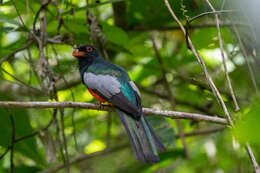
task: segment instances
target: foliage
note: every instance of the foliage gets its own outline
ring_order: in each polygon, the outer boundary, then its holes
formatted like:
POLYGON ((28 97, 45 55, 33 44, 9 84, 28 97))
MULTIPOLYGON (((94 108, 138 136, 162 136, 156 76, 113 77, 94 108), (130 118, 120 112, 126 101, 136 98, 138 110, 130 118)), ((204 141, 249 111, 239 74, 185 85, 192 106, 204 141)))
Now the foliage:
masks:
MULTIPOLYGON (((142 106, 165 110, 173 109, 169 101, 168 94, 162 81, 162 73, 160 68, 161 64, 166 72, 166 78, 174 95, 176 110, 224 117, 224 113, 207 84, 204 74, 191 51, 187 49, 185 37, 172 18, 163 1, 153 0, 89 0, 88 6, 84 0, 52 0, 44 10, 41 4, 48 1, 30 0, 4 0, 0 6, 0 101, 55 101, 55 89, 51 86, 53 80, 56 86, 57 96, 56 100, 62 101, 97 102, 80 82, 76 61, 71 55, 75 45, 91 43, 90 27, 87 23, 86 16, 87 7, 97 17, 97 21, 106 39, 105 47, 110 61, 125 68, 142 93, 142 106), (50 68, 50 72, 45 73, 38 42, 33 35, 40 36, 45 11, 47 24, 46 26, 47 40, 44 46, 44 53, 50 68), (154 38, 162 58, 162 64, 159 63, 154 50, 150 35, 154 38), (116 4, 122 9, 124 13, 117 13, 115 9, 116 4), (53 78, 48 77, 49 73, 53 78)), ((10 115, 14 117, 16 140, 38 131, 37 135, 15 143, 14 154, 15 173, 28 172, 32 173, 47 170, 63 163, 65 142, 62 133, 63 129, 66 136, 67 149, 70 162, 82 154, 89 154, 89 158, 71 165, 71 172, 144 172, 174 172, 178 173, 193 172, 207 173, 212 172, 253 172, 246 152, 243 147, 247 141, 253 144, 253 151, 260 161, 259 141, 260 103, 256 98, 246 61, 243 56, 232 25, 220 28, 226 54, 228 70, 235 94, 242 109, 240 114, 236 112, 227 84, 222 64, 214 15, 208 15, 198 18, 190 24, 189 34, 196 48, 203 58, 209 71, 232 115, 237 120, 235 126, 232 130, 226 129, 219 133, 211 133, 204 136, 185 137, 192 159, 186 159, 181 140, 177 137, 179 133, 175 120, 158 117, 147 117, 167 148, 167 152, 160 153, 161 161, 153 165, 138 163, 134 158, 130 147, 128 138, 116 114, 94 110, 80 109, 64 109, 64 130, 62 126, 62 112, 59 108, 55 117, 55 109, 42 109, 0 108, 0 155, 6 151, 11 143, 12 129, 10 115), (58 119, 46 130, 41 131, 54 117, 58 119)), ((173 9, 179 19, 185 24, 186 20, 207 11, 211 11, 204 1, 169 0, 173 9)), ((257 44, 252 44, 251 33, 244 25, 239 31, 254 71, 257 85, 260 81, 259 68, 259 57, 254 55, 254 50, 258 54, 257 44)), ((207 130, 218 127, 217 125, 198 121, 182 120, 181 124, 185 133, 203 129, 207 130)), ((221 23, 230 23, 230 19, 234 22, 243 22, 247 20, 228 13, 224 13, 220 15, 221 23)), ((0 161, 0 172, 6 172, 10 170, 10 150, 0 161)), ((212 2, 215 8, 220 11, 222 7, 222 1, 212 2)), ((224 9, 236 8, 230 3, 226 2, 224 9)), ((58 171, 65 172, 66 168, 58 171)))

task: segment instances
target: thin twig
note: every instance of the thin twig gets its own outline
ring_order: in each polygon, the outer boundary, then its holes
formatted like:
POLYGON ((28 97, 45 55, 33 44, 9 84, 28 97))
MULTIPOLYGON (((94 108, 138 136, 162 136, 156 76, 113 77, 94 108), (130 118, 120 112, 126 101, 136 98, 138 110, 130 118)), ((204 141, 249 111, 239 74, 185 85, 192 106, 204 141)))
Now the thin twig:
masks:
POLYGON ((54 122, 56 129, 56 140, 60 150, 61 155, 63 162, 64 165, 66 165, 65 157, 64 154, 63 150, 63 146, 61 142, 60 135, 60 130, 59 123, 57 117, 58 110, 56 107, 54 110, 53 116, 54 122))
POLYGON ((15 76, 10 73, 0 66, 0 69, 9 76, 13 78, 13 79, 17 81, 24 86, 33 90, 37 91, 38 92, 43 92, 37 88, 32 87, 32 86, 27 84, 21 80, 19 79, 15 76))
POLYGON ((254 73, 249 60, 247 52, 244 45, 242 41, 238 30, 236 26, 233 25, 233 30, 234 28, 235 35, 239 43, 239 45, 243 55, 248 67, 250 75, 250 77, 252 81, 255 91, 258 97, 259 95, 259 91, 256 81, 254 73))
MULTIPOLYGON (((156 56, 159 63, 159 66, 161 71, 163 82, 164 87, 167 92, 169 97, 170 103, 174 111, 176 109, 176 105, 174 97, 170 87, 170 85, 167 80, 166 75, 166 71, 163 66, 163 61, 160 54, 158 50, 158 48, 152 35, 151 33, 150 36, 151 41, 152 39, 153 47, 154 51, 156 56)), ((189 149, 188 148, 185 138, 184 133, 180 120, 176 119, 177 128, 180 135, 180 136, 185 153, 187 158, 189 159, 191 158, 189 149)))
MULTIPOLYGON (((184 105, 190 107, 203 113, 214 115, 216 115, 216 113, 210 112, 210 111, 207 107, 203 107, 188 101, 184 100, 182 100, 175 98, 176 105, 184 105)), ((138 88, 142 91, 146 93, 160 98, 160 99, 169 100, 169 99, 168 95, 164 94, 161 93, 155 90, 145 88, 145 87, 140 86, 140 88, 138 85, 138 88)))
MULTIPOLYGON (((232 95, 233 101, 235 105, 237 113, 240 109, 235 96, 233 90, 229 76, 227 70, 227 68, 224 55, 223 43, 220 30, 219 23, 218 15, 216 14, 215 13, 216 22, 218 33, 219 42, 222 58, 225 72, 227 80, 231 95, 232 95)), ((240 36, 236 27, 236 26, 233 25, 234 30, 239 42, 240 46, 242 50, 248 66, 254 86, 256 90, 257 95, 259 95, 257 86, 255 81, 255 77, 251 68, 250 64, 248 60, 247 55, 242 42, 241 41, 240 36)), ((250 158, 256 173, 259 173, 260 171, 258 164, 256 161, 256 160, 249 144, 248 142, 246 145, 246 149, 250 158)), ((212 10, 212 11, 216 11, 215 10, 211 3, 207 0, 205 0, 212 10)))
MULTIPOLYGON (((257 95, 259 98, 259 92, 258 87, 255 80, 255 76, 251 67, 251 65, 248 59, 248 56, 245 48, 243 44, 237 28, 237 27, 233 25, 233 28, 238 41, 240 46, 240 48, 244 57, 244 59, 245 59, 250 73, 250 77, 252 81, 254 87, 257 95)), ((250 159, 255 171, 255 173, 260 173, 260 169, 258 164, 256 160, 253 152, 248 142, 246 144, 246 149, 250 158, 250 159)))
POLYGON ((233 10, 221 10, 219 11, 211 11, 202 13, 189 19, 188 22, 190 23, 194 20, 201 17, 206 15, 213 14, 215 15, 219 13, 228 13, 237 12, 233 10))
POLYGON ((11 128, 11 133, 12 133, 11 137, 10 152, 10 173, 14 173, 14 151, 15 139, 16 133, 14 119, 12 114, 10 112, 9 118, 10 116, 11 128))
POLYGON ((4 153, 0 156, 0 160, 9 152, 10 148, 11 147, 7 147, 4 153))
MULTIPOLYGON (((83 161, 96 157, 106 155, 112 153, 117 152, 121 150, 126 148, 126 147, 130 145, 126 144, 121 144, 123 145, 116 146, 110 149, 106 149, 101 151, 99 151, 89 154, 83 154, 70 160, 70 165, 82 162, 83 161)), ((63 164, 57 164, 59 165, 52 166, 45 170, 40 172, 41 173, 55 173, 59 171, 61 169, 65 168, 65 165, 63 164)))
MULTIPOLYGON (((125 28, 125 30, 130 31, 156 31, 154 30, 161 31, 167 31, 176 30, 180 30, 180 27, 178 26, 155 26, 151 27, 147 26, 133 26, 135 27, 131 27, 125 28)), ((214 23, 203 23, 201 24, 197 24, 189 25, 189 29, 201 29, 205 28, 216 27, 216 24, 214 23)), ((229 27, 233 25, 230 23, 220 23, 220 26, 223 27, 229 27)), ((237 23, 234 25, 244 27, 250 27, 246 24, 242 23, 237 23)))
MULTIPOLYGON (((218 14, 216 13, 215 13, 216 25, 218 33, 218 37, 219 43, 221 54, 223 64, 226 78, 229 90, 230 90, 230 93, 232 97, 235 107, 235 111, 239 112, 240 108, 239 106, 235 95, 233 89, 230 78, 228 73, 227 66, 225 58, 225 54, 224 51, 225 53, 223 46, 223 39, 222 39, 220 27, 218 14)), ((206 2, 212 10, 213 12, 216 12, 215 8, 212 5, 208 0, 205 0, 206 2)))
MULTIPOLYGON (((75 116, 75 110, 74 108, 71 115, 72 119, 73 133, 72 132, 73 136, 76 150, 78 150, 78 147, 76 135, 76 131, 75 116)), ((68 87, 69 83, 68 82, 65 78, 64 75, 60 75, 60 76, 62 79, 66 87, 67 86, 69 89, 71 94, 72 100, 72 101, 76 101, 75 100, 74 94, 72 89, 68 87)), ((55 56, 57 63, 57 68, 60 70, 58 71, 63 71, 60 68, 59 60, 58 58, 58 54, 54 46, 52 44, 52 49, 55 55, 55 56)), ((57 82, 55 82, 55 88, 57 92, 57 82)))
POLYGON ((30 138, 37 135, 41 132, 47 130, 52 124, 54 120, 53 117, 48 124, 44 127, 38 130, 37 130, 34 132, 28 135, 23 136, 19 138, 15 139, 15 143, 17 143, 24 140, 28 138, 30 138))
MULTIPOLYGON (((202 68, 204 72, 210 86, 213 92, 217 98, 221 105, 224 111, 229 124, 233 127, 233 122, 230 115, 222 98, 219 92, 211 78, 206 68, 205 64, 203 60, 199 54, 196 50, 192 43, 192 42, 188 35, 187 38, 187 43, 190 45, 187 47, 190 47, 193 54, 194 54, 202 68)), ((184 34, 185 35, 186 35, 186 31, 182 24, 178 19, 172 9, 168 1, 169 0, 165 0, 165 4, 174 19, 179 25, 184 34)), ((253 164, 254 168, 256 168, 256 164, 258 169, 259 167, 252 152, 249 155, 249 156, 253 164), (254 161, 256 162, 253 162, 254 161)), ((251 151, 251 149, 249 145, 245 148, 249 151, 251 151)), ((254 170, 256 171, 254 172, 259 173, 259 170, 257 169, 254 170)))
POLYGON ((54 119, 52 119, 45 127, 32 133, 28 135, 26 135, 16 139, 14 139, 13 144, 11 143, 6 149, 4 153, 0 156, 0 160, 5 156, 12 147, 12 145, 13 145, 19 142, 32 137, 37 135, 41 133, 40 132, 47 130, 53 122, 54 119))
POLYGON ((61 128, 63 140, 64 148, 65 156, 64 154, 65 158, 65 165, 67 173, 70 173, 69 158, 67 147, 67 141, 65 133, 64 117, 64 109, 62 108, 58 109, 60 110, 61 120, 61 128))
POLYGON ((226 0, 223 0, 222 4, 221 5, 221 10, 223 10, 225 6, 226 2, 226 0))
POLYGON ((9 54, 0 59, 0 65, 4 62, 8 60, 16 54, 16 53, 26 49, 32 45, 33 41, 34 40, 29 39, 31 40, 26 41, 25 45, 24 43, 20 48, 15 49, 9 54))
POLYGON ((20 21, 24 27, 32 37, 36 40, 38 41, 36 42, 40 42, 40 40, 38 36, 33 32, 30 32, 32 31, 28 28, 27 27, 25 24, 26 23, 22 20, 24 19, 22 18, 20 13, 14 1, 15 0, 12 0, 12 2, 14 6, 20 21))
MULTIPOLYGON (((185 138, 186 137, 189 137, 201 135, 206 135, 218 132, 223 130, 227 127, 224 126, 219 127, 206 129, 195 130, 191 132, 184 133, 185 138)), ((174 137, 179 138, 180 138, 180 135, 178 134, 174 137)))
POLYGON ((47 9, 46 8, 51 1, 51 0, 46 1, 48 2, 44 1, 42 2, 44 3, 42 3, 40 8, 39 9, 36 13, 33 21, 33 32, 36 34, 37 33, 36 28, 36 23, 40 13, 43 9, 47 9))
POLYGON ((249 156, 254 168, 255 172, 256 173, 260 173, 260 169, 258 164, 256 160, 253 152, 249 144, 250 143, 246 143, 246 149, 248 153, 249 156))
MULTIPOLYGON (((75 108, 88 109, 104 111, 113 111, 113 109, 109 106, 102 106, 90 103, 76 102, 24 102, 4 101, 0 101, 0 108, 52 108, 75 108)), ((179 112, 175 111, 159 110, 148 108, 143 108, 143 110, 144 114, 149 115, 158 115, 174 119, 188 119, 193 120, 210 122, 220 124, 227 124, 227 123, 226 119, 214 116, 205 115, 196 113, 179 112)))
POLYGON ((26 25, 25 24, 25 23, 22 18, 20 13, 19 12, 19 11, 14 1, 15 0, 12 0, 12 2, 17 13, 19 19, 22 24, 27 31, 30 31, 30 29, 28 29, 26 25))
MULTIPOLYGON (((195 56, 203 71, 210 87, 212 91, 216 97, 216 98, 219 102, 221 106, 224 111, 226 118, 227 116, 228 123, 232 126, 233 126, 233 122, 228 110, 220 94, 207 70, 205 63, 200 55, 196 50, 189 36, 187 34, 187 43, 189 44, 188 47, 190 47, 192 52, 195 56)), ((184 27, 177 17, 176 16, 171 7, 168 1, 169 0, 165 0, 165 4, 175 21, 177 22, 186 37, 186 31, 184 27)))

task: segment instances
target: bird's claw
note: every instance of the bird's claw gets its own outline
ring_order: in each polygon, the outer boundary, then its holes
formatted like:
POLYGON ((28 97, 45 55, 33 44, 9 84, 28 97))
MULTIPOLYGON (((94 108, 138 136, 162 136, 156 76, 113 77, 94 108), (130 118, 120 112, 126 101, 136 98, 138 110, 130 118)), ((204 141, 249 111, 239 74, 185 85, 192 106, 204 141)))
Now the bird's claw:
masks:
POLYGON ((104 110, 105 109, 105 105, 102 104, 102 102, 98 102, 97 104, 100 110, 104 110))

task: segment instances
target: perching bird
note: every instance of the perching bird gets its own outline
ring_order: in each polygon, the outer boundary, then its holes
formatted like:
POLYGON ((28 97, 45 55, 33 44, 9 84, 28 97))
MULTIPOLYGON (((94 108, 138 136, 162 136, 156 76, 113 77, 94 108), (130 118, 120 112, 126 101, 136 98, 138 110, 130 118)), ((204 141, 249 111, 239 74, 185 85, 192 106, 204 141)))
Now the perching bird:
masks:
POLYGON ((130 139, 131 146, 135 156, 137 160, 148 163, 155 163, 159 161, 159 158, 157 150, 161 151, 165 151, 165 148, 158 138, 155 134, 142 112, 140 93, 138 89, 134 83, 129 77, 128 73, 123 68, 113 64, 104 59, 102 55, 93 46, 87 45, 79 45, 74 51, 72 55, 77 58, 79 66, 79 70, 81 75, 82 81, 88 89, 91 94, 101 102, 107 102, 111 104, 115 109, 119 116, 125 128, 130 139))

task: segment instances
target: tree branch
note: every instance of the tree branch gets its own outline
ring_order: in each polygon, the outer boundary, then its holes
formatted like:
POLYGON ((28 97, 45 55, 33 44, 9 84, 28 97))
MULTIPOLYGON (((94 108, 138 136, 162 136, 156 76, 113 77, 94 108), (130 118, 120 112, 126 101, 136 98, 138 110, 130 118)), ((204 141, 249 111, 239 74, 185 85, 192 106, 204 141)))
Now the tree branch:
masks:
POLYGON ((29 39, 27 42, 20 47, 16 49, 15 49, 9 54, 0 59, 0 65, 4 62, 6 61, 13 56, 18 52, 19 52, 26 49, 32 45, 33 41, 34 40, 29 39))
MULTIPOLYGON (((221 96, 212 79, 208 72, 204 62, 200 55, 196 50, 189 36, 188 36, 184 27, 177 17, 176 16, 169 3, 168 0, 165 0, 165 4, 171 14, 173 18, 179 25, 185 36, 187 36, 187 41, 189 49, 190 48, 192 52, 195 56, 197 60, 205 74, 205 76, 212 90, 212 91, 219 102, 224 112, 227 119, 229 126, 230 124, 232 128, 233 126, 233 121, 225 104, 221 96)), ((252 152, 250 147, 249 144, 246 147, 247 150, 250 158, 255 169, 255 172, 258 173, 260 172, 259 169, 259 167, 255 159, 253 152, 252 152)))
MULTIPOLYGON (((230 90, 230 93, 232 97, 235 107, 235 111, 239 112, 240 108, 239 106, 235 95, 233 89, 229 75, 227 68, 227 66, 225 58, 225 54, 224 51, 225 53, 223 46, 223 39, 222 39, 220 27, 218 14, 216 13, 214 14, 216 21, 216 25, 218 33, 219 46, 220 48, 222 60, 224 68, 226 78, 229 90, 230 90)), ((212 10, 212 12, 217 12, 210 2, 207 0, 206 1, 206 2, 212 10)))
POLYGON ((254 156, 254 154, 249 144, 250 143, 246 143, 246 149, 250 158, 251 161, 255 170, 255 173, 260 173, 260 169, 258 164, 254 156))
POLYGON ((228 10, 214 11, 216 10, 213 11, 205 12, 193 17, 188 20, 189 24, 190 23, 194 20, 204 16, 207 15, 212 14, 217 15, 219 13, 232 13, 237 11, 232 10, 228 10))
POLYGON ((219 92, 212 79, 208 72, 207 68, 204 61, 200 55, 195 48, 189 36, 187 35, 186 30, 182 24, 176 16, 169 3, 168 0, 165 0, 165 4, 172 16, 175 21, 177 22, 181 29, 183 33, 187 38, 187 42, 188 46, 191 50, 197 60, 203 71, 210 87, 216 98, 219 102, 224 112, 229 124, 232 126, 233 126, 233 122, 231 118, 230 114, 219 92))
MULTIPOLYGON (((88 109, 104 111, 114 111, 112 110, 114 109, 109 106, 102 106, 90 103, 76 102, 25 102, 5 101, 0 101, 0 108, 39 108, 37 109, 44 108, 75 108, 88 109)), ((226 125, 227 123, 226 119, 214 116, 205 115, 196 113, 180 112, 175 111, 159 110, 148 108, 143 108, 143 110, 144 114, 149 115, 158 115, 169 118, 176 119, 186 119, 193 120, 202 121, 226 125)))
MULTIPOLYGON (((97 156, 101 156, 116 152, 126 148, 129 145, 127 144, 124 144, 117 146, 110 149, 107 149, 100 151, 89 154, 83 154, 70 160, 69 164, 71 165, 74 164, 79 163, 85 160, 93 158, 97 156)), ((60 164, 53 166, 45 170, 40 172, 41 173, 53 173, 59 171, 61 169, 65 168, 65 164, 60 164)))
MULTIPOLYGON (((197 110, 202 113, 214 115, 218 115, 217 114, 209 110, 209 108, 202 106, 200 106, 191 102, 184 100, 182 100, 175 98, 176 105, 184 105, 190 107, 191 107, 196 110, 197 110)), ((160 98, 161 99, 167 100, 169 99, 168 95, 164 94, 161 93, 157 91, 152 89, 148 89, 144 87, 140 86, 137 87, 142 91, 146 93, 160 98)))
POLYGON ((9 114, 10 117, 11 127, 12 130, 11 131, 12 135, 11 133, 11 142, 10 147, 7 148, 10 148, 10 173, 14 173, 14 150, 15 140, 16 132, 14 119, 12 114, 10 112, 10 116, 9 114))
MULTIPOLYGON (((161 56, 158 50, 158 48, 152 35, 151 33, 150 37, 153 44, 153 48, 157 59, 159 63, 159 67, 161 72, 163 85, 165 89, 167 92, 169 99, 171 105, 173 110, 177 109, 176 108, 176 103, 175 98, 171 90, 169 82, 167 80, 166 75, 166 71, 163 65, 163 61, 161 56)), ((181 141, 186 155, 187 159, 190 159, 191 158, 189 149, 186 142, 183 129, 181 124, 180 120, 176 119, 177 128, 180 135, 181 141)))
MULTIPOLYGON (((167 31, 176 30, 180 30, 180 27, 178 26, 155 26, 151 27, 147 26, 133 26, 131 27, 125 28, 126 31, 167 31)), ((194 24, 189 26, 189 29, 200 29, 205 28, 216 27, 216 24, 214 23, 203 23, 201 24, 194 24)), ((220 23, 220 26, 223 27, 229 27, 233 25, 230 23, 220 23)), ((237 23, 234 25, 244 27, 248 27, 248 25, 243 23, 237 23)))
MULTIPOLYGON (((218 132, 223 130, 227 127, 224 126, 219 127, 207 129, 203 129, 195 130, 190 132, 184 133, 184 136, 187 137, 202 135, 207 135, 209 134, 218 132)), ((180 135, 178 134, 177 133, 176 138, 180 138, 180 135)))
POLYGON ((234 28, 235 35, 239 43, 239 46, 245 60, 247 64, 249 71, 251 80, 254 88, 257 95, 258 96, 260 95, 259 92, 258 86, 257 85, 255 76, 253 70, 251 66, 251 64, 249 60, 247 52, 244 45, 242 41, 238 30, 236 26, 233 25, 233 30, 234 28))

